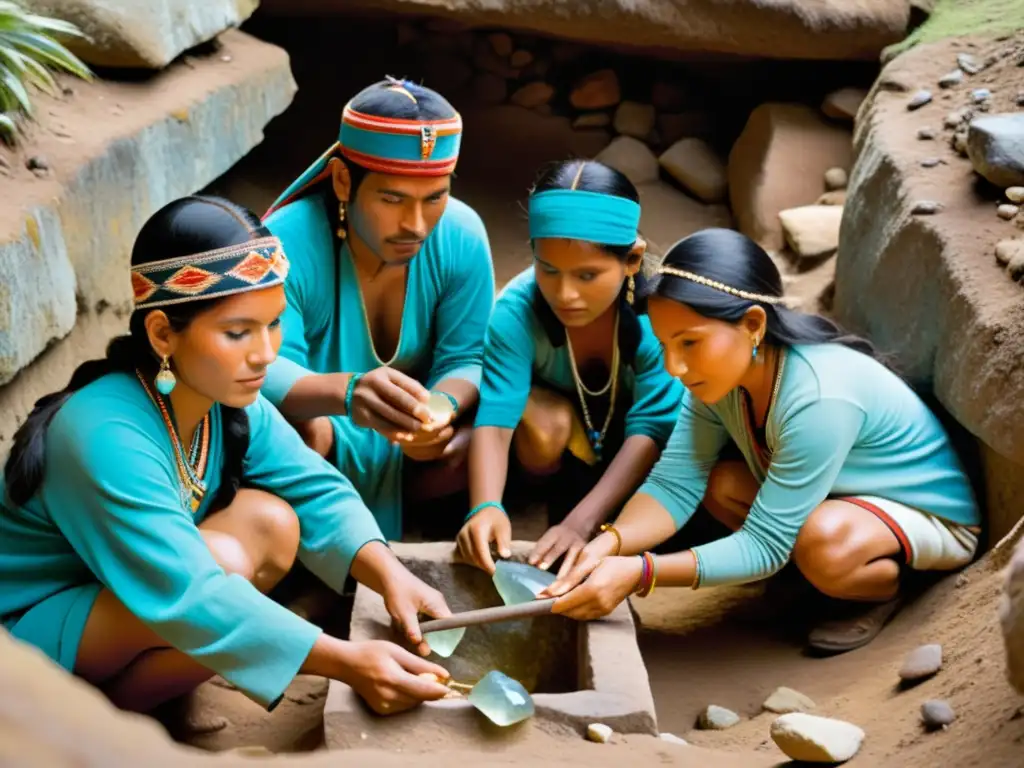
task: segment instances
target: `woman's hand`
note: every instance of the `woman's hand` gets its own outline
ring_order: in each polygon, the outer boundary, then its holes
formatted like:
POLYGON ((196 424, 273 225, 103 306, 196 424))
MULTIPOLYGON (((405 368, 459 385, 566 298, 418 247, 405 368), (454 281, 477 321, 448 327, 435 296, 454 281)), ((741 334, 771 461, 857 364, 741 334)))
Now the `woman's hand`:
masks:
POLYGON ((493 575, 496 570, 491 552, 491 542, 496 543, 498 553, 502 559, 511 557, 511 523, 508 517, 501 509, 492 506, 484 508, 473 516, 461 529, 457 538, 457 547, 462 559, 493 575))
POLYGON ((437 590, 430 587, 403 567, 397 571, 384 582, 382 593, 388 613, 401 632, 423 657, 430 654, 429 644, 424 639, 419 627, 419 615, 424 614, 433 618, 444 618, 450 616, 451 612, 443 595, 437 590))
POLYGON ((609 614, 624 600, 637 589, 642 573, 642 559, 637 556, 629 557, 608 557, 601 559, 585 581, 557 600, 552 608, 553 613, 560 614, 579 620, 588 620, 600 618, 609 614))
POLYGON ((566 555, 557 575, 560 579, 570 572, 587 543, 586 536, 567 523, 563 522, 548 529, 535 545, 528 557, 527 562, 545 571, 561 556, 566 555))
POLYGON ((566 573, 560 572, 556 580, 538 594, 538 598, 559 597, 565 594, 577 586, 593 572, 603 559, 611 556, 617 549, 617 540, 610 533, 603 533, 587 544, 577 556, 574 563, 566 573))
POLYGON ((346 669, 338 675, 338 679, 352 687, 376 713, 384 715, 393 714, 407 710, 422 702, 441 699, 448 693, 448 688, 436 680, 449 680, 449 674, 444 668, 420 658, 393 643, 383 641, 345 642, 341 660, 346 669))

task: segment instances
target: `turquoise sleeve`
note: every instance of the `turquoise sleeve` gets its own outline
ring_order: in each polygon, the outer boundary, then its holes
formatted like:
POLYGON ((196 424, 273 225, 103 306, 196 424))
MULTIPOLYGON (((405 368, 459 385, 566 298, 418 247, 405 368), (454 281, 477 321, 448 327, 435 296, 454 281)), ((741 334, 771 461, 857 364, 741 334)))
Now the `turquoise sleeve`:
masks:
POLYGON ((299 560, 313 573, 338 593, 342 592, 353 561, 360 549, 371 541, 385 541, 374 517, 348 479, 318 454, 307 447, 298 434, 273 407, 261 399, 247 409, 250 422, 250 440, 244 467, 245 484, 270 492, 290 504, 298 516, 300 527, 299 560))
POLYGON ((683 385, 666 371, 660 345, 652 335, 644 334, 634 363, 635 377, 633 390, 633 403, 626 416, 625 427, 625 436, 643 435, 652 438, 659 447, 663 447, 674 429, 681 404, 683 385))
POLYGON ((660 457, 646 480, 637 491, 653 498, 672 516, 678 531, 693 515, 705 494, 709 475, 729 437, 726 429, 712 409, 698 401, 688 392, 684 392, 677 422, 660 457))
POLYGON ((281 321, 282 343, 276 360, 269 366, 266 380, 260 392, 278 408, 298 380, 314 373, 309 367, 307 334, 310 330, 306 310, 309 299, 304 281, 316 277, 315 259, 310 258, 310 249, 315 247, 311 234, 318 231, 307 202, 301 201, 274 213, 265 224, 281 241, 290 263, 290 269, 284 284, 286 305, 281 321))
POLYGON ((275 705, 304 662, 322 631, 265 596, 240 575, 227 575, 213 558, 189 512, 183 508, 173 462, 160 440, 167 441, 166 434, 150 435, 133 419, 113 413, 89 415, 77 410, 78 418, 55 418, 47 438, 47 466, 60 468, 61 482, 43 483, 43 504, 65 538, 98 580, 147 626, 168 643, 226 679, 265 707, 275 705))
POLYGON ((480 401, 475 421, 475 427, 489 426, 512 429, 517 426, 525 409, 531 386, 535 349, 535 343, 529 325, 529 314, 511 303, 499 300, 492 313, 485 337, 480 401))
POLYGON ((771 465, 742 528, 729 536, 693 549, 700 562, 701 586, 743 583, 765 578, 782 568, 790 558, 798 533, 812 511, 827 498, 846 459, 859 434, 865 415, 860 408, 846 401, 824 399, 814 402, 784 417, 771 465))
POLYGON ((436 344, 431 369, 427 378, 429 389, 448 378, 463 379, 479 387, 481 375, 484 338, 495 295, 495 282, 491 252, 486 231, 478 216, 474 214, 457 231, 444 254, 447 261, 447 279, 435 314, 436 326, 435 332, 436 344))

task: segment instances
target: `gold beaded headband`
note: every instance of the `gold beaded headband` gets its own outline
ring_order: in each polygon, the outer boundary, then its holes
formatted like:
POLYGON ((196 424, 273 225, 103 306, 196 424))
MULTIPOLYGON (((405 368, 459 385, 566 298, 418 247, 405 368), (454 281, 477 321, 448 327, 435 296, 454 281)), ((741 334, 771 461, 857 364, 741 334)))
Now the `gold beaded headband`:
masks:
POLYGON ((735 296, 746 300, 769 304, 780 304, 784 302, 784 298, 762 294, 753 293, 735 288, 715 280, 710 279, 694 273, 668 266, 662 266, 657 269, 659 274, 666 274, 686 279, 691 281, 735 296))

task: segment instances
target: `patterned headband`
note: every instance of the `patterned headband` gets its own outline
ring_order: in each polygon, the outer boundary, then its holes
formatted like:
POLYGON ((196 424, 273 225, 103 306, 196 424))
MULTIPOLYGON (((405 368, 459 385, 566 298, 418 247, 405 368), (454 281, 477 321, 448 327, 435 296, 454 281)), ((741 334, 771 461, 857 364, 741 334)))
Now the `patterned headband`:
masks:
MULTIPOLYGON (((278 197, 264 215, 264 219, 303 196, 314 186, 330 177, 329 160, 339 155, 370 171, 394 175, 424 177, 442 177, 454 173, 460 150, 464 122, 459 114, 447 119, 428 121, 380 117, 358 112, 348 103, 343 111, 338 141, 331 146, 278 197)), ((390 87, 415 101, 415 97, 399 80, 390 87)))
POLYGON ((152 308, 227 296, 282 284, 287 276, 289 265, 280 241, 275 237, 264 237, 240 244, 187 256, 142 264, 132 268, 131 275, 135 309, 152 308))
POLYGON ((735 288, 715 280, 704 277, 694 273, 667 266, 662 266, 657 269, 658 274, 666 274, 688 280, 729 294, 743 299, 772 305, 784 303, 784 298, 762 294, 758 294, 735 288))

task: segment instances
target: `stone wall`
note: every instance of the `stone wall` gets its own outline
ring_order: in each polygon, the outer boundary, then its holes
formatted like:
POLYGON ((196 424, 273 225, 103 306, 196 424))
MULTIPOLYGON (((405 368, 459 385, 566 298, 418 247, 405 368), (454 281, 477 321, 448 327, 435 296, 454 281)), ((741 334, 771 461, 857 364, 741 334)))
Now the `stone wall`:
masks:
POLYGON ((429 15, 437 18, 437 29, 455 26, 498 26, 612 47, 643 49, 667 54, 709 52, 782 59, 852 59, 875 60, 884 46, 902 39, 910 17, 909 0, 690 0, 684 4, 674 0, 433 0, 349 0, 343 4, 329 0, 264 0, 263 4, 270 12, 301 13, 323 16, 360 9, 385 14, 429 15))
POLYGON ((910 382, 931 391, 952 417, 978 439, 972 457, 978 465, 978 486, 987 501, 990 542, 999 539, 1022 516, 1024 492, 1024 289, 996 259, 996 245, 1021 233, 1024 216, 1005 216, 1003 191, 979 178, 967 156, 967 125, 974 116, 1019 110, 1024 104, 1024 33, 938 42, 912 49, 887 65, 859 116, 855 140, 855 162, 841 228, 835 308, 840 320, 855 330, 868 335, 885 351, 891 353, 910 382))
POLYGON ((40 123, 13 154, 0 151, 5 163, 0 175, 0 368, 0 408, 0 452, 4 452, 14 430, 38 396, 63 386, 76 364, 101 352, 109 335, 122 329, 132 306, 127 267, 134 236, 148 217, 169 201, 201 189, 232 166, 262 140, 264 126, 289 105, 295 90, 286 52, 236 31, 223 34, 218 51, 185 58, 141 86, 105 81, 69 84, 61 98, 38 97, 40 123), (48 355, 28 372, 20 373, 48 348, 48 355), (74 341, 65 338, 80 326, 74 341))

